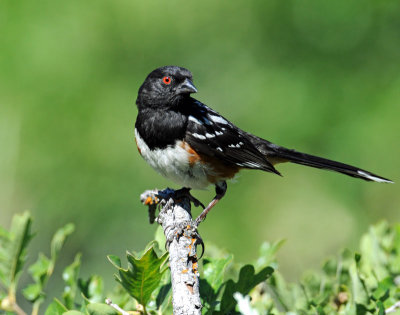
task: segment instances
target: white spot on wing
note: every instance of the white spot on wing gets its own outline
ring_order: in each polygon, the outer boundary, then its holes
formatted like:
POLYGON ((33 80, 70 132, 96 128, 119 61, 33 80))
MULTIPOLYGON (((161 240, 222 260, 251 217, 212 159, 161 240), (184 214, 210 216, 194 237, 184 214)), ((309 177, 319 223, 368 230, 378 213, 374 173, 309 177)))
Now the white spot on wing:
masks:
POLYGON ((376 182, 393 183, 392 181, 383 179, 378 177, 376 177, 372 175, 362 171, 358 170, 357 173, 362 176, 366 178, 376 182))
POLYGON ((252 167, 259 168, 260 166, 259 164, 254 162, 248 161, 249 162, 237 163, 237 165, 247 167, 252 167))
POLYGON ((195 117, 190 115, 189 118, 189 120, 194 122, 200 125, 208 124, 206 125, 212 125, 212 122, 208 119, 205 117, 201 117, 200 121, 199 119, 195 117))
POLYGON ((220 147, 215 148, 219 151, 223 152, 223 149, 220 147))
POLYGON ((213 138, 217 135, 213 134, 207 133, 204 135, 208 138, 213 138))
POLYGON ((193 133, 192 135, 196 138, 203 140, 207 139, 206 138, 206 136, 198 134, 199 133, 193 133))
POLYGON ((214 115, 209 115, 210 118, 213 122, 223 124, 229 124, 229 122, 220 116, 214 115))
POLYGON ((189 116, 189 120, 194 122, 200 125, 203 125, 203 123, 199 120, 193 116, 189 116))

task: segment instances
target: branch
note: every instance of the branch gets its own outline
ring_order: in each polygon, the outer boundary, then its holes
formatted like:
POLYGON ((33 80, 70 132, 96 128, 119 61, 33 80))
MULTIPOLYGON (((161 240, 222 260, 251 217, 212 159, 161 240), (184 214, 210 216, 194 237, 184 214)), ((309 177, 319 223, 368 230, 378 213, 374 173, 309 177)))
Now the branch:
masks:
POLYGON ((400 308, 400 301, 396 302, 396 303, 385 310, 385 314, 388 314, 394 312, 398 309, 400 308))
POLYGON ((1 301, 0 310, 4 310, 14 312, 18 315, 27 315, 27 313, 22 309, 20 307, 17 303, 15 298, 15 294, 12 292, 10 292, 8 297, 7 297, 1 301))
POLYGON ((172 293, 173 311, 174 315, 201 315, 201 310, 202 306, 200 301, 199 284, 198 261, 196 250, 196 246, 201 240, 197 232, 197 228, 192 221, 190 199, 184 195, 177 198, 177 192, 168 188, 162 191, 155 190, 144 192, 141 196, 141 200, 144 204, 149 206, 150 222, 154 216, 155 206, 157 204, 163 207, 155 221, 161 225, 164 231, 168 246, 172 288, 172 293))
POLYGON ((111 299, 107 298, 105 301, 106 304, 113 308, 117 311, 123 315, 130 315, 130 314, 122 309, 116 304, 113 303, 111 299))

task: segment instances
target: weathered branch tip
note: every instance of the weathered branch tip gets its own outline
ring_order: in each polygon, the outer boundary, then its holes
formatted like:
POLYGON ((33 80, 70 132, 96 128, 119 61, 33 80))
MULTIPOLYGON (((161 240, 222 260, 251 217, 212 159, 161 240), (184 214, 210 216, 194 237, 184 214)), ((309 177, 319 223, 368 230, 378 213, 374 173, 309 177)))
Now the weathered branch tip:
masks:
POLYGON ((169 257, 171 276, 173 303, 173 310, 175 315, 200 315, 202 307, 200 299, 199 288, 199 277, 198 266, 197 245, 203 243, 197 231, 197 226, 192 219, 190 198, 182 195, 177 198, 176 190, 168 189, 162 190, 150 190, 146 191, 140 196, 141 202, 149 207, 149 215, 150 223, 157 222, 162 226, 166 239, 169 253, 169 257), (158 217, 156 219, 155 214, 157 207, 160 209, 158 217))

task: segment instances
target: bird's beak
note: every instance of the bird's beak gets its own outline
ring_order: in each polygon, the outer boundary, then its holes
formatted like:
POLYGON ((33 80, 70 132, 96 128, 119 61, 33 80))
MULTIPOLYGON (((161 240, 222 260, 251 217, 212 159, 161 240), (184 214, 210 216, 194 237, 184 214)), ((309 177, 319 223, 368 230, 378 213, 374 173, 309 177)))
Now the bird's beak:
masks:
POLYGON ((183 83, 180 84, 177 89, 177 93, 180 94, 193 93, 197 93, 197 90, 193 83, 188 79, 186 78, 183 83))

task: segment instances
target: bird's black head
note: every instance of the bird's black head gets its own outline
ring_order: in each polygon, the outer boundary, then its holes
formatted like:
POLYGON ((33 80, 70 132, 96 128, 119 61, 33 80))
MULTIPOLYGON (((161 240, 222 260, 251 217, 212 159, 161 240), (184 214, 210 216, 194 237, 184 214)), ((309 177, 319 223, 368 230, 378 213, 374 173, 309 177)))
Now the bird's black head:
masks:
POLYGON ((139 89, 138 96, 136 102, 139 109, 147 107, 152 107, 156 108, 165 107, 172 107, 179 103, 183 98, 188 97, 192 93, 198 92, 192 82, 192 75, 189 70, 176 66, 166 66, 156 69, 149 74, 142 85, 139 89))

